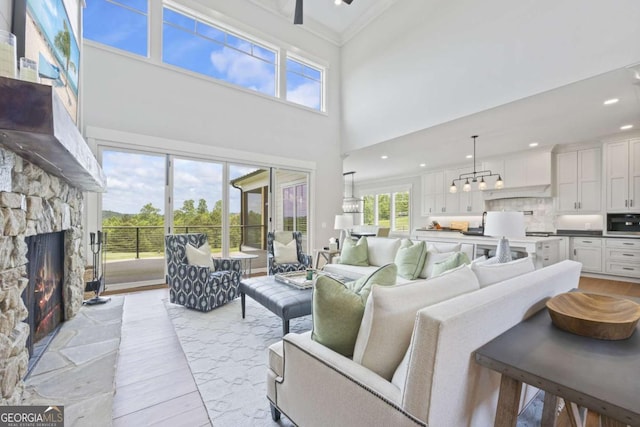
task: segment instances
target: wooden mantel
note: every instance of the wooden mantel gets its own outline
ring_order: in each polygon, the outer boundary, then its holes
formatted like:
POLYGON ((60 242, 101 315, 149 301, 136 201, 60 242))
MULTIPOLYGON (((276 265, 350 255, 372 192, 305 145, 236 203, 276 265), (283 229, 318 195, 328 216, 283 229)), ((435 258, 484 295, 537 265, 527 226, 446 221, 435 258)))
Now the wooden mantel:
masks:
POLYGON ((0 144, 50 173, 60 177, 73 186, 85 191, 104 192, 106 184, 106 178, 102 169, 70 116, 59 99, 50 86, 8 78, 0 77, 0 144))

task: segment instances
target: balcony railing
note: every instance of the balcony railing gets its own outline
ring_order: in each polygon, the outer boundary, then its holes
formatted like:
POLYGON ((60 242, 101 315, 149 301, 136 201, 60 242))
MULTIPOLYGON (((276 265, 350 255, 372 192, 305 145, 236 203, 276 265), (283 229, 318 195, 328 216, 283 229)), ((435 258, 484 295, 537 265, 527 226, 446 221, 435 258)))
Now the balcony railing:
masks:
MULTIPOLYGON (((107 233, 107 242, 106 249, 107 259, 114 259, 113 254, 120 254, 125 256, 128 254, 135 255, 136 260, 142 257, 164 256, 164 240, 165 230, 164 226, 103 226, 101 230, 107 233)), ((245 226, 241 225, 231 225, 230 230, 230 251, 239 251, 243 247, 249 246, 258 249, 264 249, 266 245, 263 237, 265 233, 264 226, 260 225, 245 226)), ((173 226, 173 232, 177 234, 186 233, 202 233, 207 234, 209 243, 213 253, 222 253, 222 226, 216 225, 191 225, 187 226, 173 226)))

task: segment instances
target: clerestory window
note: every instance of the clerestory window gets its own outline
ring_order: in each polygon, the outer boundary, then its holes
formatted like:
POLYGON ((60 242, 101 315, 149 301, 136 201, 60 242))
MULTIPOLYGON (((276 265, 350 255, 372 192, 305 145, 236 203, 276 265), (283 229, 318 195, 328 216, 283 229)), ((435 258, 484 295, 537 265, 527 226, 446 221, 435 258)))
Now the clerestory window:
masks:
POLYGON ((234 84, 272 96, 276 96, 276 76, 277 52, 270 48, 195 18, 166 7, 163 10, 163 62, 234 84))
POLYGON ((323 70, 296 59, 289 57, 286 62, 286 79, 287 83, 286 100, 314 109, 321 111, 323 110, 323 70))
POLYGON ((146 57, 148 56, 148 0, 86 0, 86 7, 83 13, 83 37, 115 48, 146 57))
POLYGON ((276 45, 261 41, 243 32, 228 28, 225 24, 218 24, 195 12, 188 11, 177 5, 162 5, 162 21, 149 14, 150 5, 156 5, 146 0, 86 0, 87 6, 84 11, 83 26, 84 38, 118 49, 147 58, 156 55, 148 46, 161 43, 161 58, 149 58, 156 61, 210 77, 270 96, 278 98, 319 111, 326 111, 325 90, 326 69, 297 54, 293 55, 276 45), (149 34, 160 34, 151 29, 162 25, 162 40, 150 40, 149 34), (284 74, 280 77, 280 68, 284 74))

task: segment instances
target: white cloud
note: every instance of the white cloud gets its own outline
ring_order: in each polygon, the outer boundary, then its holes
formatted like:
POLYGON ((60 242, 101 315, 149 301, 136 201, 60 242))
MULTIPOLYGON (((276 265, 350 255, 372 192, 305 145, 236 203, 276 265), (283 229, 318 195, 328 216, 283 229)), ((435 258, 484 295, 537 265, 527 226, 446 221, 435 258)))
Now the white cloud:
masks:
MULTIPOLYGON (((165 187, 165 156, 110 151, 103 151, 103 167, 107 176, 107 192, 103 194, 103 210, 107 210, 132 214, 138 213, 144 204, 151 203, 164 213, 165 187)), ((200 198, 205 199, 209 210, 213 209, 216 202, 222 198, 222 163, 206 162, 183 159, 175 159, 174 164, 174 206, 177 210, 182 207, 185 200, 192 199, 197 203, 200 198)), ((230 165, 230 177, 239 177, 256 170, 258 168, 248 166, 230 165)), ((238 212, 240 207, 239 191, 229 188, 229 207, 232 212, 238 212)))
POLYGON ((231 48, 225 47, 221 50, 218 50, 211 53, 210 58, 211 62, 218 72, 225 74, 227 81, 246 87, 254 88, 261 92, 274 94, 275 86, 275 75, 272 66, 260 60, 231 48))
POLYGON ((307 106, 311 108, 320 109, 320 98, 318 92, 318 87, 317 83, 305 83, 300 85, 293 89, 287 90, 287 100, 296 103, 307 106))

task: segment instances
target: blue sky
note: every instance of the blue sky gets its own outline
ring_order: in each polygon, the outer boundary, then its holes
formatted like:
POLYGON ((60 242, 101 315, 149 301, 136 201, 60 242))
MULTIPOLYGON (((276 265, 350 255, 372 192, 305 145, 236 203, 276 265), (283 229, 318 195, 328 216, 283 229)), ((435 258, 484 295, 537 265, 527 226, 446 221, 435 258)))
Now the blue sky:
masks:
MULTIPOLYGON (((136 214, 147 202, 164 211, 165 187, 165 156, 104 150, 102 158, 103 168, 107 176, 107 192, 103 194, 103 209, 123 213, 136 214)), ((174 159, 174 206, 179 209, 185 200, 192 199, 197 203, 201 198, 206 200, 209 210, 213 209, 216 201, 222 198, 222 164, 216 163, 183 159, 174 159)), ((235 178, 254 171, 259 168, 236 165, 230 165, 230 177, 235 178)), ((230 211, 234 213, 240 211, 239 191, 230 187, 230 211)))

